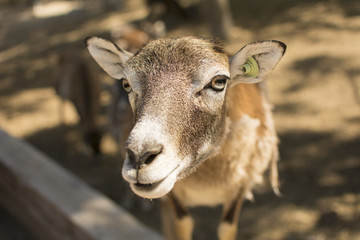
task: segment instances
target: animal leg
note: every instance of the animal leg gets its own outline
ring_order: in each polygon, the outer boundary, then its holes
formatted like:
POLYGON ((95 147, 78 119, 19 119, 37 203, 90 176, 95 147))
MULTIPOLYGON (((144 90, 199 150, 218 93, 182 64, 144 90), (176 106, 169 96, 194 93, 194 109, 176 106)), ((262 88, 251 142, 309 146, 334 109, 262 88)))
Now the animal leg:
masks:
POLYGON ((162 220, 163 228, 165 239, 170 240, 192 240, 193 225, 194 226, 193 220, 188 211, 171 192, 168 196, 163 197, 161 202, 162 208, 162 220))
POLYGON ((245 199, 246 188, 242 188, 236 198, 230 202, 224 205, 223 213, 220 225, 218 228, 218 236, 220 240, 234 240, 236 239, 237 231, 238 220, 243 203, 245 199))
POLYGON ((65 99, 61 98, 59 98, 58 103, 58 112, 60 124, 64 126, 65 125, 66 125, 65 108, 65 99))

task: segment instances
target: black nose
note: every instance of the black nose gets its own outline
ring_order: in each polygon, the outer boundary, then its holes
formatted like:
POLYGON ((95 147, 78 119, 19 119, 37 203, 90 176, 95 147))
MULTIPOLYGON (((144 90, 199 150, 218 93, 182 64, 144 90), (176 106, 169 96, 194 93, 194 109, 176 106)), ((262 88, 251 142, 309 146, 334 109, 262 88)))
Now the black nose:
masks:
POLYGON ((163 145, 154 143, 152 144, 148 144, 144 145, 141 151, 135 151, 128 147, 126 150, 128 154, 128 157, 130 161, 134 166, 134 168, 139 169, 148 165, 151 164, 162 151, 163 149, 163 145))

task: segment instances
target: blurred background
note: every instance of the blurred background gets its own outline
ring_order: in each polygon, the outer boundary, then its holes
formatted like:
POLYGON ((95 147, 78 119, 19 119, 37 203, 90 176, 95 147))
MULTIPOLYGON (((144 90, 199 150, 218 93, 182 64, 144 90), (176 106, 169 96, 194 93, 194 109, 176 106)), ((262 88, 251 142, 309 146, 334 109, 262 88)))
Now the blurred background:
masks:
MULTIPOLYGON (((120 113, 125 111, 121 94, 116 91, 113 80, 104 74, 90 57, 85 48, 83 41, 87 36, 98 36, 113 40, 126 49, 134 52, 151 39, 164 36, 171 37, 187 35, 223 39, 228 54, 232 55, 248 42, 269 39, 284 41, 288 46, 286 54, 268 80, 269 95, 274 108, 274 116, 280 140, 280 157, 279 167, 282 197, 276 197, 268 187, 257 191, 254 203, 246 202, 240 217, 238 239, 265 240, 360 240, 360 0, 250 0, 86 0, 81 1, 21 0, 0 0, 0 127, 14 136, 24 139, 113 200, 151 228, 160 231, 159 202, 142 200, 134 195, 121 177, 122 153, 117 146, 123 140, 115 138, 126 130, 120 113), (84 110, 83 104, 76 96, 86 93, 70 92, 77 87, 68 86, 63 79, 82 78, 84 71, 93 101, 93 109, 84 110)), ((215 239, 221 209, 198 208, 191 211, 195 216, 196 226, 195 239, 215 239)), ((18 223, 6 210, 0 206, 0 240, 37 240, 32 234, 18 223)))

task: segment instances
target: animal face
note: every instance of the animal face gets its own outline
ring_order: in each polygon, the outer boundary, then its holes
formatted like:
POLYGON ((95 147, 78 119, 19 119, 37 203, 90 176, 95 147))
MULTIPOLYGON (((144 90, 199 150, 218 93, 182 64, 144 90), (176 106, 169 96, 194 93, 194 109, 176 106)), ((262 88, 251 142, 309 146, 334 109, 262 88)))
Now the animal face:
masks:
POLYGON ((123 169, 123 177, 131 183, 132 189, 141 196, 149 198, 161 197, 171 190, 175 182, 190 173, 199 164, 216 150, 224 131, 225 94, 228 80, 230 76, 227 57, 215 44, 198 39, 178 39, 174 40, 158 40, 149 44, 127 62, 124 69, 122 80, 124 88, 128 93, 130 102, 135 115, 136 123, 134 128, 131 132, 126 145, 127 156, 123 169))
POLYGON ((258 46, 248 46, 244 48, 244 53, 237 54, 230 63, 226 55, 219 46, 212 42, 192 37, 174 39, 160 39, 151 42, 133 56, 110 42, 97 38, 91 38, 87 40, 87 45, 91 54, 103 69, 121 82, 124 89, 128 94, 129 100, 135 116, 135 125, 130 134, 125 147, 127 153, 122 172, 124 179, 129 182, 133 191, 140 196, 147 198, 159 198, 170 192, 177 180, 184 178, 195 170, 198 165, 211 156, 219 151, 225 129, 226 93, 229 87, 239 82, 259 82, 271 71, 282 55, 284 50, 278 42, 257 43, 258 46), (275 58, 274 65, 270 60, 275 58), (253 62, 249 63, 249 57, 253 62))

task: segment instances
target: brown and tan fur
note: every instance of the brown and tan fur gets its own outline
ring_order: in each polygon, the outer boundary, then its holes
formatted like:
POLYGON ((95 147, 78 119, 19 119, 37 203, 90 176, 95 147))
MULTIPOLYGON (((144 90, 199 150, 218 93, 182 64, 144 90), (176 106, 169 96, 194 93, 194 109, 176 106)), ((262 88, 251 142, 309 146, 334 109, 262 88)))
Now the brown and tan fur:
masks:
POLYGON ((230 61, 220 46, 213 42, 195 38, 186 37, 177 39, 160 39, 151 42, 133 56, 109 42, 98 38, 87 39, 87 45, 91 54, 104 70, 117 79, 122 79, 123 86, 128 92, 129 100, 135 116, 135 125, 130 134, 126 144, 126 158, 123 168, 123 176, 130 184, 135 193, 146 198, 161 198, 163 206, 162 210, 164 231, 166 239, 191 239, 194 223, 186 207, 223 205, 223 216, 218 231, 219 240, 233 240, 236 236, 238 216, 244 199, 252 197, 253 186, 263 183, 263 173, 270 168, 270 181, 276 193, 278 189, 278 184, 276 163, 278 159, 277 138, 268 101, 259 83, 270 73, 285 52, 285 45, 275 41, 259 42, 247 45, 238 52, 230 61), (251 56, 259 65, 259 71, 256 75, 247 74, 243 67, 251 56))
POLYGON ((58 62, 54 74, 54 86, 56 93, 63 101, 60 114, 63 122, 65 121, 64 110, 64 101, 69 100, 74 106, 79 117, 79 124, 85 143, 91 147, 94 155, 96 156, 101 153, 100 147, 101 131, 98 120, 100 85, 99 81, 95 76, 94 72, 90 68, 87 62, 82 57, 79 52, 67 50, 60 54, 59 53, 58 62))
MULTIPOLYGON (((263 172, 267 169, 270 163, 272 175, 270 179, 276 193, 278 186, 276 161, 278 160, 277 139, 273 124, 272 123, 270 109, 267 102, 263 98, 263 94, 258 85, 251 85, 239 84, 228 91, 227 106, 227 113, 228 129, 226 135, 221 144, 221 152, 215 156, 206 160, 206 162, 199 166, 195 173, 180 181, 174 186, 173 193, 176 198, 186 206, 208 205, 213 206, 225 202, 224 206, 223 221, 229 221, 228 216, 233 204, 237 207, 234 214, 237 215, 230 219, 231 231, 236 232, 237 219, 243 200, 246 198, 252 199, 251 189, 257 184, 261 184, 263 179, 263 172), (252 124, 241 120, 245 115, 255 120, 248 120, 250 121, 259 120, 259 125, 254 127, 252 124), (217 200, 218 191, 224 191, 224 188, 228 192, 217 200), (264 145, 264 149, 259 148, 257 145, 261 141, 264 145), (197 196, 197 192, 202 192, 203 199, 197 196), (244 174, 239 174, 239 168, 244 170, 244 174), (252 140, 249 142, 249 133, 252 140), (190 192, 187 186, 191 186, 190 192), (226 202, 231 199, 237 200, 226 202)), ((220 239, 229 239, 222 230, 219 229, 220 239)), ((167 197, 166 201, 175 201, 167 197)), ((171 240, 171 232, 167 238, 171 240)), ((187 226, 183 226, 183 228, 192 229, 187 226)), ((186 222, 184 225, 190 225, 186 222)), ((228 228, 225 232, 229 232, 228 228)))

